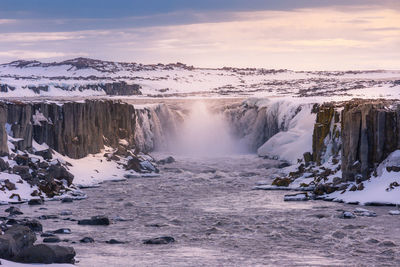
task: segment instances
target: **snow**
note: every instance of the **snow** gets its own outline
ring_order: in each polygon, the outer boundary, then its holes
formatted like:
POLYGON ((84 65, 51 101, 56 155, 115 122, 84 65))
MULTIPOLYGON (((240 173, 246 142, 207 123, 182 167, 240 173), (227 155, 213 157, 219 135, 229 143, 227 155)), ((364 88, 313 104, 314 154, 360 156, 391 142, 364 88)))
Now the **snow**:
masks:
POLYGON ((398 86, 393 86, 395 80, 400 80, 400 71, 366 71, 346 72, 342 71, 324 72, 315 72, 283 70, 247 69, 226 68, 222 69, 190 68, 179 65, 144 65, 133 63, 121 63, 98 61, 88 63, 88 68, 78 68, 74 65, 78 60, 69 61, 55 64, 30 63, 24 66, 18 66, 18 62, 0 65, 0 83, 15 87, 14 91, 0 92, 0 97, 28 97, 39 96, 27 86, 48 86, 48 91, 40 91, 40 96, 104 96, 105 92, 97 86, 97 90, 77 90, 78 86, 96 85, 118 81, 140 85, 144 95, 152 96, 156 95, 171 96, 178 94, 182 96, 205 96, 222 97, 227 95, 245 97, 252 96, 263 97, 314 96, 321 96, 321 92, 326 94, 325 99, 329 100, 333 97, 337 99, 347 99, 357 96, 364 98, 373 96, 382 97, 399 98, 398 86))
POLYGON ((18 263, 10 261, 4 260, 5 259, 0 259, 1 266, 8 267, 36 267, 40 266, 53 267, 72 267, 76 265, 68 264, 28 264, 18 263))
POLYGON ((7 179, 14 184, 15 184, 16 190, 7 190, 1 191, 0 189, 0 204, 6 204, 10 202, 19 202, 18 198, 16 197, 10 198, 13 194, 17 194, 21 197, 21 201, 26 201, 32 198, 31 194, 34 190, 38 190, 37 186, 33 186, 29 185, 26 181, 22 180, 20 176, 15 174, 3 173, 4 172, 0 173, 0 182, 2 183, 7 179))
MULTIPOLYGON (((302 158, 304 153, 312 151, 312 137, 314 125, 316 118, 316 114, 311 114, 312 105, 301 106, 301 111, 297 113, 289 123, 287 131, 283 131, 278 133, 273 136, 257 150, 258 155, 278 158, 295 164, 297 160, 302 158)), ((279 113, 282 116, 286 114, 284 110, 279 113)), ((287 109, 292 112, 293 112, 293 109, 287 109)), ((289 102, 286 107, 290 107, 289 102)), ((286 112, 287 117, 289 116, 286 112)))
MULTIPOLYGON (((394 182, 400 183, 400 177, 399 173, 393 171, 389 173, 386 169, 386 166, 394 166, 390 164, 396 162, 400 162, 400 150, 396 150, 388 156, 388 158, 379 165, 377 169, 378 175, 377 177, 372 176, 369 180, 363 182, 364 186, 364 189, 360 191, 353 191, 355 192, 347 191, 342 194, 338 191, 331 194, 327 195, 328 198, 333 198, 334 200, 348 202, 358 202, 363 205, 367 205, 371 203, 388 204, 400 204, 400 187, 393 187, 393 189, 390 189, 390 184, 394 182)), ((393 165, 398 166, 400 165, 393 165)))
POLYGON ((124 175, 128 174, 139 175, 133 171, 126 171, 122 165, 123 161, 119 164, 112 160, 108 162, 104 156, 104 153, 111 152, 114 150, 108 147, 107 147, 99 153, 95 154, 92 154, 80 159, 73 159, 55 152, 53 158, 61 161, 62 162, 67 162, 73 165, 68 167, 68 171, 74 175, 73 183, 79 187, 89 187, 94 186, 106 181, 125 180, 124 175))

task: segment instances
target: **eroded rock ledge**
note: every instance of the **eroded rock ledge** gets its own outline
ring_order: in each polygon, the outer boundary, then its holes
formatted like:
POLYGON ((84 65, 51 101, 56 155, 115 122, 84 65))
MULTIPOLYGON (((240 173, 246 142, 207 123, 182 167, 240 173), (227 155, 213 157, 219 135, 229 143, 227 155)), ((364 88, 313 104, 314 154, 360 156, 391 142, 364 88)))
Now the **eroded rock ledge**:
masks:
MULTIPOLYGON (((341 194, 351 191, 360 191, 364 190, 366 182, 370 182, 371 178, 379 179, 382 174, 382 168, 386 168, 388 172, 395 171, 400 171, 400 166, 386 166, 384 161, 395 151, 400 149, 400 102, 395 100, 368 100, 354 99, 350 101, 319 104, 314 105, 313 111, 317 116, 313 134, 312 152, 304 154, 303 159, 299 161, 294 170, 289 173, 287 177, 278 177, 273 184, 278 186, 284 182, 286 186, 292 183, 308 189, 313 188, 315 195, 328 195, 336 191, 341 194)), ((386 191, 392 191, 398 184, 392 183, 387 185, 386 191)), ((390 162, 397 161, 391 157, 390 162)))
MULTIPOLYGON (((28 200, 33 197, 50 198, 61 195, 72 189, 74 177, 69 171, 70 163, 64 159, 63 155, 70 159, 80 159, 92 154, 101 153, 105 147, 107 152, 98 161, 100 165, 102 161, 114 161, 116 167, 132 172, 153 172, 158 170, 152 163, 148 162, 150 157, 137 156, 138 150, 135 139, 136 123, 136 112, 133 106, 120 101, 102 100, 87 100, 79 102, 32 102, 10 101, 0 102, 0 173, 1 177, 0 188, 3 192, 2 201, 19 202, 28 200), (19 194, 24 191, 25 197, 19 194)), ((95 168, 97 166, 86 166, 95 168)))

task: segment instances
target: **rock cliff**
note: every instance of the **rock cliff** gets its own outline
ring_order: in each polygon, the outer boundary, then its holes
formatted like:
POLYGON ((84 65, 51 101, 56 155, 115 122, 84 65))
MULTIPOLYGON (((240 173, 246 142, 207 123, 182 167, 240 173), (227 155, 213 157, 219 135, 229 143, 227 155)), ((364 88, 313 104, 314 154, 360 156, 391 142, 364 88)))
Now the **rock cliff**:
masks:
POLYGON ((10 134, 13 138, 21 140, 16 143, 19 150, 25 150, 31 148, 33 139, 40 144, 45 143, 51 148, 60 153, 75 159, 84 157, 89 154, 98 153, 105 145, 113 147, 117 147, 121 138, 126 140, 131 147, 134 147, 135 111, 133 106, 119 102, 87 100, 83 102, 67 102, 60 105, 59 103, 28 103, 16 102, 0 103, 0 109, 7 114, 7 122, 10 134))

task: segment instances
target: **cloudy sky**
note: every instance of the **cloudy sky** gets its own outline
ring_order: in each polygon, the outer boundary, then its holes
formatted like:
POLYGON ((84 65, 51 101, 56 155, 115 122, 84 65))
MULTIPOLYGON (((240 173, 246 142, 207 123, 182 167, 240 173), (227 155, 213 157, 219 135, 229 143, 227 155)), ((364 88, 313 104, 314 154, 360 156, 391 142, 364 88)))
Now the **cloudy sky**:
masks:
POLYGON ((183 62, 187 64, 204 67, 220 67, 224 66, 282 68, 301 70, 365 69, 400 69, 400 0, 200 0, 27 0, 0 0, 0 64, 18 59, 35 59, 46 62, 71 58, 80 56, 106 60, 147 63, 156 63, 183 62))

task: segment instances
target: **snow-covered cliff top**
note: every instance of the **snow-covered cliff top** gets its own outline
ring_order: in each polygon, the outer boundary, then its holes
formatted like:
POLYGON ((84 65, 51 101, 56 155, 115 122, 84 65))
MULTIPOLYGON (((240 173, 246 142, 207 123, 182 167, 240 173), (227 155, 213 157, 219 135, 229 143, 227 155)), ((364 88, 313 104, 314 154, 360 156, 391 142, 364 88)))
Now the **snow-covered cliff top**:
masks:
POLYGON ((326 97, 334 97, 342 99, 356 97, 372 97, 400 98, 400 71, 375 70, 371 71, 299 71, 261 69, 251 68, 242 69, 236 68, 227 68, 213 69, 197 68, 180 63, 146 65, 135 63, 122 63, 96 60, 85 58, 77 58, 61 62, 43 63, 36 61, 26 61, 22 60, 0 65, 0 97, 39 96, 74 96, 103 95, 107 94, 100 85, 118 82, 125 82, 129 85, 136 84, 141 86, 141 92, 146 96, 239 96, 243 97, 254 96, 262 97, 269 96, 326 97))

